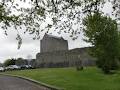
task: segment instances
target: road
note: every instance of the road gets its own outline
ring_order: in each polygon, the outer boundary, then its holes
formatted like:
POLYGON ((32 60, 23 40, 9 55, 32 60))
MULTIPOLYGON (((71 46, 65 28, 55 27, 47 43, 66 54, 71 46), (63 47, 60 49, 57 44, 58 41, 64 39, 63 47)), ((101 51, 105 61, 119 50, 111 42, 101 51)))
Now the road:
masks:
POLYGON ((20 78, 8 76, 0 75, 0 90, 51 90, 47 88, 36 84, 34 83, 20 78))

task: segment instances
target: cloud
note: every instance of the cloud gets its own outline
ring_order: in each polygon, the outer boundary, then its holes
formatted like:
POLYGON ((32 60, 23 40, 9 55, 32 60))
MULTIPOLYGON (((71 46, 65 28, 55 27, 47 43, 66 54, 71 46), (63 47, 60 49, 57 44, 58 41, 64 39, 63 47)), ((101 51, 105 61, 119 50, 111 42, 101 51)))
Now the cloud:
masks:
POLYGON ((8 36, 5 35, 3 31, 3 30, 0 29, 0 62, 3 62, 5 59, 15 57, 13 58, 17 57, 21 57, 26 58, 28 54, 29 55, 32 55, 33 58, 35 58, 37 52, 38 53, 40 51, 39 46, 40 48, 39 40, 32 40, 32 37, 29 35, 23 35, 23 42, 21 47, 18 51, 17 46, 18 46, 17 42, 15 38, 16 38, 16 34, 15 30, 8 31, 8 36))
MULTIPOLYGON (((28 35, 30 34, 25 34, 25 35, 21 33, 23 40, 23 42, 21 47, 18 51, 17 46, 18 45, 16 40, 15 37, 16 39, 16 34, 17 34, 15 30, 8 30, 8 36, 5 36, 3 30, 0 30, 0 38, 1 36, 0 41, 0 62, 6 61, 4 60, 10 58, 15 58, 20 57, 27 58, 28 55, 32 55, 32 58, 35 58, 37 53, 40 52, 40 41, 38 40, 34 40, 33 41, 32 36, 28 35)), ((74 41, 72 40, 68 37, 63 36, 68 40, 69 46, 70 49, 82 47, 87 46, 89 45, 85 43, 85 41, 84 43, 80 37, 76 40, 74 41)))

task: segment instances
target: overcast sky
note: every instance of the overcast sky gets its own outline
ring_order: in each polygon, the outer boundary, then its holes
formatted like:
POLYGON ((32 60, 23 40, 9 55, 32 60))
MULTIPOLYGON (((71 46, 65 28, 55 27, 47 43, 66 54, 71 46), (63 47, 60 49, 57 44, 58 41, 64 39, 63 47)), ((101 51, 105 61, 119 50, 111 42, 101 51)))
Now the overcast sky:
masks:
MULTIPOLYGON (((0 29, 0 62, 4 62, 6 59, 11 58, 19 58, 17 57, 27 58, 29 54, 30 56, 31 54, 32 58, 36 58, 35 57, 38 52, 40 52, 40 40, 34 40, 31 38, 33 37, 27 34, 23 35, 25 34, 21 34, 23 39, 23 42, 21 47, 18 51, 17 46, 18 45, 16 39, 15 40, 16 36, 16 31, 14 29, 10 28, 8 31, 8 36, 7 36, 4 34, 4 30, 0 29)), ((73 41, 67 36, 64 35, 64 38, 68 40, 69 49, 84 47, 86 47, 90 45, 86 43, 82 40, 83 36, 82 34, 77 40, 73 41)), ((109 3, 105 5, 104 10, 106 13, 110 13, 111 11, 110 6, 109 8, 110 4, 109 3)))
MULTIPOLYGON (((40 52, 40 40, 33 40, 32 37, 34 37, 27 34, 21 34, 23 39, 23 42, 21 47, 18 51, 17 46, 18 46, 16 38, 16 31, 14 30, 8 30, 8 36, 5 35, 3 30, 0 30, 0 62, 2 62, 7 59, 10 58, 14 58, 21 57, 26 58, 29 56, 27 55, 32 55, 32 58, 36 58, 35 57, 38 52, 40 52)), ((69 48, 70 49, 82 47, 86 47, 90 44, 88 44, 82 41, 84 40, 80 39, 83 37, 82 36, 81 34, 81 38, 78 38, 78 39, 74 41, 69 38, 69 37, 64 35, 64 38, 68 40, 69 48)))

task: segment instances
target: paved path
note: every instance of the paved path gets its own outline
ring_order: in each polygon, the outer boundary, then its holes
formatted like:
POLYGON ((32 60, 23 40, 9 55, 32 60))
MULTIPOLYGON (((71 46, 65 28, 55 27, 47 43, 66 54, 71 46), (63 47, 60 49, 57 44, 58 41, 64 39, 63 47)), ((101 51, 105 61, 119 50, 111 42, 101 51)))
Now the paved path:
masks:
POLYGON ((7 76, 0 75, 0 90, 51 90, 49 89, 44 87, 31 82, 26 80, 15 77, 7 76))

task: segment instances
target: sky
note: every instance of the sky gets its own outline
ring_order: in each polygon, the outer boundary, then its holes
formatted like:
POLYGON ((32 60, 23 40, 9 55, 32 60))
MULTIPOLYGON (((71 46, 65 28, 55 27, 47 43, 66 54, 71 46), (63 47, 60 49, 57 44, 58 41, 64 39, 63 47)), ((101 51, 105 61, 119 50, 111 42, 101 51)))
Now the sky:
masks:
MULTIPOLYGON (((23 41, 22 45, 20 49, 17 49, 18 46, 16 38, 16 34, 17 34, 15 30, 8 30, 8 34, 7 36, 5 35, 3 30, 0 30, 0 62, 4 62, 6 59, 11 58, 16 58, 20 57, 24 58, 28 58, 29 54, 30 55, 33 57, 31 58, 35 58, 37 53, 41 52, 40 51, 40 40, 33 40, 32 37, 34 36, 27 34, 21 34, 23 41)), ((80 37, 76 40, 75 41, 71 40, 72 39, 67 36, 63 36, 65 40, 66 38, 68 41, 69 49, 84 47, 86 47, 90 44, 88 44, 84 42, 83 41, 80 37)))
MULTIPOLYGON (((4 33, 4 29, 3 31, 0 27, 0 62, 3 63, 6 59, 13 58, 19 58, 17 57, 28 58, 31 54, 32 58, 36 58, 36 54, 40 52, 40 40, 33 40, 32 37, 34 37, 28 34, 22 34, 22 31, 21 34, 23 41, 21 48, 18 50, 17 48, 18 46, 16 38, 16 34, 17 34, 16 30, 12 29, 14 28, 9 28, 8 32, 8 36, 7 37, 4 33)), ((68 40, 68 43, 69 49, 84 47, 90 46, 91 45, 87 43, 82 40, 84 38, 82 34, 77 40, 74 40, 76 41, 70 40, 72 39, 67 36, 63 35, 64 39, 68 40)), ((103 10, 107 13, 110 13, 111 11, 110 6, 109 8, 110 4, 108 4, 110 3, 106 4, 103 10)))

